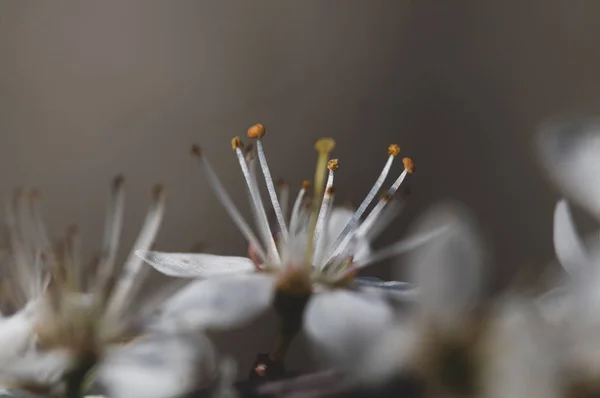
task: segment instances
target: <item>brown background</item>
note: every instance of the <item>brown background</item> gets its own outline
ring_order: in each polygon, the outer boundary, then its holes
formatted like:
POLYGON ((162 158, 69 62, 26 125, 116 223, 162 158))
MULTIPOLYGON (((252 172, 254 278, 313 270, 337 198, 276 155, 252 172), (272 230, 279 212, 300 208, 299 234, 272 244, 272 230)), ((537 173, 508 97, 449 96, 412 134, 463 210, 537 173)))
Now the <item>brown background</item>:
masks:
MULTIPOLYGON (((241 207, 246 203, 243 181, 228 142, 233 135, 243 135, 248 126, 260 120, 269 129, 265 144, 273 174, 295 184, 313 174, 313 140, 324 135, 336 137, 341 167, 338 176, 338 196, 360 201, 380 170, 388 143, 397 142, 417 162, 418 172, 411 178, 413 194, 407 211, 383 239, 398 237, 412 219, 429 205, 445 197, 466 201, 480 218, 495 249, 499 277, 527 263, 551 259, 551 215, 555 195, 545 182, 532 157, 532 137, 536 124, 552 114, 579 111, 597 113, 600 104, 599 3, 595 1, 488 1, 314 0, 292 1, 6 1, 0 3, 0 195, 8 195, 15 184, 42 188, 49 230, 56 236, 71 222, 81 225, 88 255, 98 248, 108 181, 118 171, 127 175, 127 214, 124 241, 131 245, 146 209, 151 184, 163 182, 169 193, 166 219, 157 244, 159 249, 185 251, 200 240, 214 253, 242 254, 246 246, 188 156, 190 143, 201 143, 241 207)), ((251 326, 219 338, 221 349, 235 353, 245 371, 256 352, 268 349, 273 318, 267 317, 251 326)), ((295 344, 289 367, 307 366, 304 342, 295 344)))

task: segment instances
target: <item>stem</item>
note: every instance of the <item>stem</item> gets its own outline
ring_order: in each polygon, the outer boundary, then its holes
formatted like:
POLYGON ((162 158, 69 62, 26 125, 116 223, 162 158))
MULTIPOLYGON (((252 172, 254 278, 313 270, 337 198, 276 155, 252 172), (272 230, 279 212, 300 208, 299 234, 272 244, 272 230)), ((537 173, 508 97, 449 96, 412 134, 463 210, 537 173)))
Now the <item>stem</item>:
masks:
POLYGON ((83 386, 85 378, 88 373, 95 365, 96 361, 94 356, 89 356, 80 361, 78 365, 64 376, 65 384, 65 390, 66 398, 79 398, 83 397, 83 386))
POLYGON ((310 294, 292 294, 282 291, 278 291, 275 296, 273 305, 278 317, 278 329, 275 343, 269 354, 269 358, 275 362, 283 362, 288 349, 294 338, 302 328, 303 316, 305 307, 310 297, 310 294))
POLYGON ((269 353, 269 357, 272 361, 277 362, 283 362, 288 349, 299 330, 292 333, 283 333, 284 328, 281 324, 282 322, 280 319, 280 323, 273 348, 271 350, 269 353))

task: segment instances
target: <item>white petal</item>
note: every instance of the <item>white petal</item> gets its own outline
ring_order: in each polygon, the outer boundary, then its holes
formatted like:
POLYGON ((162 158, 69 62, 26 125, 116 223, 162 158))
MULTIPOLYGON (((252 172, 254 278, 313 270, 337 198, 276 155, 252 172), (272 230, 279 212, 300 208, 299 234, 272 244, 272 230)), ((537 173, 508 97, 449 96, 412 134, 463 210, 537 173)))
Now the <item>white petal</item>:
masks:
POLYGON ((425 315, 438 322, 441 327, 455 327, 467 316, 470 309, 476 303, 482 284, 483 273, 484 251, 473 221, 468 213, 459 206, 449 205, 442 205, 431 210, 417 225, 415 234, 419 234, 423 231, 430 231, 443 226, 448 226, 445 232, 433 239, 428 243, 412 251, 409 258, 409 271, 412 275, 412 279, 420 289, 420 297, 419 302, 425 315))
POLYGON ((47 352, 29 352, 26 356, 15 358, 8 364, 3 364, 0 368, 0 377, 2 381, 9 384, 30 383, 35 383, 41 385, 51 385, 58 382, 63 376, 65 371, 69 369, 72 364, 72 356, 65 350, 54 350, 47 352))
POLYGON ((356 287, 367 294, 371 294, 386 298, 391 298, 403 301, 412 301, 417 299, 418 295, 418 288, 414 285, 410 283, 397 281, 386 281, 373 277, 359 277, 354 280, 356 287))
POLYGON ((8 397, 17 398, 44 398, 40 395, 37 395, 27 391, 19 389, 7 388, 0 387, 0 398, 8 397))
MULTIPOLYGON (((329 244, 333 244, 335 240, 342 231, 346 225, 352 218, 354 212, 344 207, 336 207, 332 209, 327 230, 326 242, 329 244)), ((354 237, 348 254, 353 256, 354 261, 360 261, 370 256, 371 252, 370 244, 367 238, 363 236, 359 237, 354 237)))
POLYGON ((574 303, 574 298, 571 290, 567 287, 558 287, 547 292, 540 296, 536 301, 542 315, 549 322, 556 324, 566 321, 569 317, 573 315, 573 311, 575 308, 574 303))
POLYGON ((581 276, 581 272, 589 271, 591 267, 591 261, 575 228, 567 201, 563 199, 556 204, 554 215, 554 227, 553 232, 554 248, 558 259, 560 263, 569 274, 573 276, 581 276))
POLYGON ((503 305, 499 312, 495 315, 491 325, 491 331, 487 343, 487 365, 484 369, 484 396, 491 398, 519 397, 538 398, 546 398, 559 397, 560 381, 556 351, 556 343, 552 338, 546 325, 536 312, 535 308, 515 301, 503 305))
POLYGON ((586 209, 592 215, 600 219, 600 173, 600 119, 572 119, 548 124, 541 129, 538 141, 539 151, 542 164, 557 187, 572 201, 586 209))
POLYGON ((274 292, 274 278, 267 274, 256 273, 245 275, 233 275, 196 281, 189 284, 169 299, 161 310, 158 327, 162 329, 188 330, 193 329, 219 329, 236 327, 250 321, 265 311, 271 304, 274 292))
POLYGON ((331 212, 327 232, 328 238, 328 242, 332 243, 342 231, 346 225, 352 218, 354 212, 346 208, 342 207, 334 207, 331 212))
POLYGON ((185 253, 169 253, 149 251, 139 251, 135 253, 158 271, 169 276, 191 278, 217 276, 225 274, 249 272, 255 270, 255 266, 250 259, 244 257, 222 256, 207 254, 185 253))
POLYGON ((417 351, 421 344, 419 330, 411 323, 409 319, 405 319, 388 329, 383 335, 373 342, 362 364, 364 366, 355 374, 360 380, 369 383, 378 384, 398 375, 407 369, 415 358, 417 351))
POLYGON ((352 291, 346 290, 332 290, 313 295, 307 306, 304 318, 304 327, 307 335, 316 346, 319 351, 324 353, 327 360, 332 361, 335 365, 351 369, 362 366, 365 354, 376 340, 392 323, 394 316, 392 309, 382 300, 352 291))
POLYGON ((12 316, 0 319, 0 363, 4 363, 9 362, 16 357, 22 355, 31 345, 34 337, 34 333, 33 329, 35 320, 32 314, 20 312, 12 316))
POLYGON ((198 339, 166 336, 153 336, 148 340, 144 340, 130 345, 126 345, 109 351, 98 372, 99 381, 102 386, 108 390, 108 395, 113 398, 128 398, 132 397, 159 398, 175 397, 190 392, 209 380, 201 380, 201 365, 207 370, 206 376, 213 376, 216 369, 212 345, 198 339), (203 346, 204 352, 198 349, 203 346))

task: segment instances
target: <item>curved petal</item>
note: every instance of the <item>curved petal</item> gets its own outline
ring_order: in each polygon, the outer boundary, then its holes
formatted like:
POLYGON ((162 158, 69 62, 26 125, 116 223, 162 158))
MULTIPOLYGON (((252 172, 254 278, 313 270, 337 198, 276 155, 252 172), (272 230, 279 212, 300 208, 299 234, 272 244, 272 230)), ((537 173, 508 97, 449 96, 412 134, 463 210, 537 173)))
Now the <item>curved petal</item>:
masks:
POLYGON ((0 319, 0 364, 9 363, 15 358, 24 354, 27 349, 30 348, 34 338, 34 325, 35 319, 33 313, 21 311, 12 316, 0 319))
POLYGON ((153 336, 149 339, 110 350, 98 371, 99 382, 108 392, 110 397, 119 398, 128 398, 138 396, 148 398, 164 398, 180 396, 197 388, 208 379, 201 380, 203 366, 207 372, 206 378, 212 377, 216 371, 216 364, 214 360, 214 349, 206 338, 203 342, 196 338, 176 336, 153 336))
POLYGON ((258 273, 254 274, 225 276, 192 282, 169 299, 161 309, 157 325, 160 330, 174 330, 225 329, 243 325, 264 312, 271 304, 274 292, 274 284, 275 280, 271 275, 258 273))
MULTIPOLYGON (((346 208, 340 206, 332 209, 327 230, 326 241, 328 244, 332 244, 347 224, 352 218, 354 212, 346 208)), ((369 240, 363 236, 355 236, 352 241, 348 254, 353 256, 354 261, 359 261, 369 257, 371 253, 371 248, 369 240)))
POLYGON ((65 371, 71 367, 73 358, 67 350, 53 350, 44 353, 38 352, 31 352, 22 357, 17 358, 13 358, 11 362, 3 364, 0 368, 0 378, 5 385, 19 385, 24 386, 28 385, 45 386, 55 385, 63 376, 65 371))
POLYGON ((555 323, 559 323, 565 321, 573 313, 574 305, 574 298, 571 291, 568 287, 558 287, 547 292, 537 298, 536 303, 543 317, 550 322, 555 323))
POLYGON ((581 276, 581 272, 591 270, 591 260, 585 250, 582 241, 575 228, 567 201, 563 199, 556 203, 554 215, 554 223, 553 234, 554 248, 559 262, 568 273, 573 276, 577 275, 581 276))
POLYGON ((206 277, 217 276, 226 274, 250 272, 256 269, 251 259, 243 257, 223 256, 208 254, 184 253, 170 253, 150 251, 137 251, 135 254, 141 258, 161 273, 170 276, 187 278, 206 277))
POLYGON ((400 374, 412 364, 416 354, 421 344, 420 339, 421 333, 409 319, 406 319, 401 322, 396 323, 393 327, 388 328, 371 346, 362 364, 362 370, 357 373, 358 378, 363 382, 376 384, 387 381, 400 374))
POLYGON ((356 366, 361 366, 365 354, 374 342, 392 323, 394 316, 392 309, 382 300, 359 293, 346 290, 333 290, 314 295, 307 306, 304 317, 304 327, 308 337, 325 355, 326 359, 338 366, 351 369, 356 366))
POLYGON ((542 127, 538 138, 538 146, 541 162, 554 183, 568 198, 588 211, 596 218, 600 220, 600 181, 598 177, 600 173, 600 119, 582 119, 564 120, 548 124, 542 127))
POLYGON ((409 271, 412 276, 411 280, 415 282, 420 290, 419 304, 426 315, 443 327, 455 327, 462 321, 477 301, 483 280, 483 274, 484 250, 474 222, 468 212, 460 206, 446 204, 437 207, 429 211, 417 224, 415 235, 422 231, 430 231, 440 226, 447 226, 446 231, 427 243, 411 252, 409 259, 409 271))
POLYGON ((19 389, 8 388, 0 387, 0 397, 5 398, 45 398, 41 395, 39 395, 31 393, 31 392, 19 389))
POLYGON ((374 294, 381 297, 390 298, 406 301, 412 301, 417 299, 418 295, 418 288, 414 285, 410 283, 397 281, 385 281, 379 278, 373 277, 359 277, 354 280, 354 285, 359 289, 367 294, 374 294))
POLYGON ((493 316, 487 342, 486 349, 487 366, 483 368, 483 378, 484 396, 492 398, 521 397, 540 398, 544 397, 555 398, 559 397, 561 379, 556 354, 556 344, 545 323, 539 316, 533 306, 515 300, 503 304, 497 313, 493 316))

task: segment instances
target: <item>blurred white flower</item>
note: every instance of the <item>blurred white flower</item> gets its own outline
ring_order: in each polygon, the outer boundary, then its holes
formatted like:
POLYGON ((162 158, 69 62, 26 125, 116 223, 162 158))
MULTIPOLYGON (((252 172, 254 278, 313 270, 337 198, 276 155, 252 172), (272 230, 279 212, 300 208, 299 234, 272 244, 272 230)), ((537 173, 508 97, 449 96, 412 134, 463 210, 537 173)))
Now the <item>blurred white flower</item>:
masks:
MULTIPOLYGON (((545 299, 545 314, 550 313, 562 322, 560 333, 561 340, 559 348, 566 377, 565 383, 568 395, 583 396, 597 390, 600 380, 600 287, 600 250, 597 233, 592 239, 582 240, 578 234, 573 222, 567 202, 564 198, 557 205, 555 210, 554 241, 556 255, 570 277, 567 284, 549 293, 550 299, 545 299)), ((600 221, 600 132, 600 119, 588 119, 583 118, 551 122, 542 128, 538 140, 539 153, 541 162, 551 180, 564 196, 574 204, 580 207, 596 220, 600 221)))
MULTIPOLYGON (((328 159, 335 144, 332 139, 321 139, 315 144, 318 154, 312 200, 308 194, 310 183, 303 183, 288 217, 287 186, 276 187, 272 180, 262 144, 264 128, 261 124, 249 128, 248 137, 256 139, 256 152, 243 153, 243 145, 239 137, 233 139, 232 144, 247 185, 251 207, 259 235, 255 234, 240 214, 222 185, 207 158, 198 147, 193 147, 193 154, 199 161, 208 180, 227 211, 249 243, 250 258, 219 256, 207 254, 148 252, 138 250, 138 255, 160 272, 175 277, 211 279, 193 282, 165 304, 160 323, 168 328, 172 316, 188 320, 190 328, 225 328, 237 326, 253 318, 273 304, 281 317, 301 319, 304 306, 313 292, 328 291, 323 295, 316 295, 310 305, 340 311, 352 311, 367 317, 359 323, 368 322, 368 316, 390 318, 392 313, 381 298, 371 293, 375 289, 406 298, 413 298, 415 291, 408 283, 367 281, 352 283, 359 270, 371 264, 420 246, 441 232, 442 228, 429 230, 377 252, 371 252, 370 241, 387 225, 400 210, 400 205, 391 199, 413 168, 413 162, 408 158, 403 159, 403 170, 368 214, 367 209, 376 198, 385 181, 400 150, 397 145, 390 145, 386 163, 374 185, 356 211, 334 207, 334 176, 339 166, 337 159, 328 159), (275 228, 271 228, 257 181, 257 166, 262 171, 275 217, 275 228), (335 290, 340 287, 356 288, 348 291, 335 290)), ((275 350, 285 351, 286 341, 275 350)), ((309 323, 315 318, 306 318, 309 323)))
MULTIPOLYGON (((123 180, 119 176, 113 183, 107 215, 102 253, 94 268, 85 266, 81 261, 78 235, 72 230, 56 251, 50 244, 38 214, 31 219, 13 218, 22 221, 18 227, 9 215, 12 249, 16 276, 20 267, 32 267, 26 277, 17 279, 29 294, 23 296, 32 304, 6 321, 15 324, 14 320, 33 311, 32 322, 27 324, 29 336, 33 330, 35 345, 22 350, 8 362, 0 362, 0 379, 5 385, 19 387, 36 392, 49 393, 64 386, 66 397, 81 396, 84 380, 92 374, 97 374, 100 385, 109 391, 111 397, 131 397, 133 392, 144 391, 144 397, 169 397, 187 392, 196 387, 202 377, 201 370, 212 357, 212 345, 199 343, 200 339, 181 334, 148 333, 143 322, 154 304, 166 297, 158 293, 150 300, 138 300, 141 285, 149 269, 142 266, 142 261, 134 254, 136 250, 148 250, 153 243, 162 219, 165 195, 159 185, 153 191, 153 201, 141 231, 130 255, 122 266, 117 263, 116 256, 120 239, 124 204, 123 180)), ((10 348, 12 342, 6 341, 6 346, 10 348)), ((0 330, 0 344, 4 341, 0 330)))

